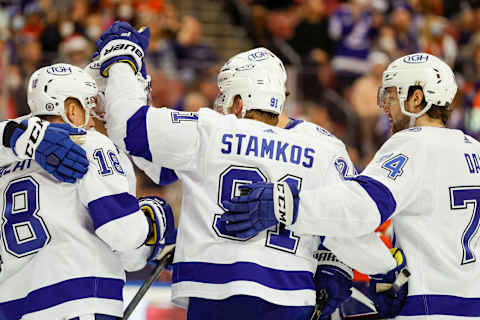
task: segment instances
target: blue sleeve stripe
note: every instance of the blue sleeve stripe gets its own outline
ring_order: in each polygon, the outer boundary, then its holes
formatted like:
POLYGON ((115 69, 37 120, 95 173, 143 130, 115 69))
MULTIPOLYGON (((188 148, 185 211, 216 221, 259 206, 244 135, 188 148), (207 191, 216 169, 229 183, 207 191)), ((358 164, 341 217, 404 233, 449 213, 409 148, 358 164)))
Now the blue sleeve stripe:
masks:
POLYGON ((90 202, 88 205, 90 215, 93 221, 94 229, 95 230, 105 224, 113 220, 123 217, 139 210, 138 202, 136 198, 132 195, 126 192, 118 194, 102 197, 90 202))
POLYGON ((176 174, 174 170, 167 168, 162 167, 160 173, 159 185, 164 186, 168 185, 178 180, 178 176, 176 174))
POLYGON ((413 295, 407 297, 405 304, 400 313, 401 316, 441 315, 456 316, 465 317, 480 317, 480 298, 469 298, 446 295, 413 295))
POLYGON ((391 192, 385 185, 378 181, 374 179, 367 176, 360 175, 352 177, 346 177, 345 180, 350 180, 355 181, 363 187, 370 197, 375 203, 378 209, 381 216, 381 224, 382 224, 391 217, 396 208, 396 202, 391 192))
POLYGON ((23 298, 0 303, 0 319, 20 319, 24 315, 50 308, 69 301, 90 298, 98 298, 123 301, 122 291, 124 286, 124 281, 120 279, 93 277, 85 277, 79 278, 71 279, 40 288, 30 292, 27 296, 23 298))
POLYGON ((143 106, 127 120, 126 135, 124 139, 126 149, 131 155, 141 157, 149 161, 152 161, 152 153, 151 155, 148 139, 146 123, 146 119, 149 106, 143 106))
POLYGON ((173 270, 172 283, 176 283, 186 281, 215 284, 224 284, 235 281, 251 281, 273 289, 282 290, 304 290, 306 289, 315 290, 312 273, 307 271, 286 271, 264 267, 254 263, 246 262, 238 262, 231 264, 219 264, 199 262, 182 262, 173 264, 173 270))

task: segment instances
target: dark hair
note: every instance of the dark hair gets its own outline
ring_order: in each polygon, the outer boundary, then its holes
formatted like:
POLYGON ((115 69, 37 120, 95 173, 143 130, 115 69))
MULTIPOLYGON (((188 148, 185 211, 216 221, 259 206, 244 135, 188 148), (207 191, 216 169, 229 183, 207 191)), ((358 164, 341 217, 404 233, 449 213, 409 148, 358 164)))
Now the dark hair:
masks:
MULTIPOLYGON (((444 106, 440 106, 433 104, 432 104, 430 108, 426 113, 430 118, 436 119, 440 119, 444 125, 446 125, 453 109, 451 105, 451 104, 448 103, 444 106)), ((410 86, 408 90, 408 93, 407 100, 410 99, 410 98, 417 89, 422 91, 423 94, 423 88, 420 86, 410 86)), ((426 100, 424 95, 423 99, 420 105, 423 109, 427 104, 426 100)))

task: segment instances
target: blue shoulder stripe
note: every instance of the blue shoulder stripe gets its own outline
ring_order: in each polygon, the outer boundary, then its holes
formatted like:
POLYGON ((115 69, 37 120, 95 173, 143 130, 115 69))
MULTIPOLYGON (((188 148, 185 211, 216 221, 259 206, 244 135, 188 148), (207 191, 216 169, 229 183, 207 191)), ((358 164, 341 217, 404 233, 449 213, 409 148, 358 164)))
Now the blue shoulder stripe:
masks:
POLYGON ((362 175, 351 177, 346 177, 345 180, 355 181, 363 187, 370 197, 375 203, 378 209, 381 216, 381 224, 382 224, 391 217, 396 208, 396 202, 391 192, 385 185, 378 181, 370 177, 362 175))
POLYGON ((40 288, 30 292, 27 296, 23 298, 0 303, 0 319, 20 319, 23 315, 47 309, 69 301, 95 297, 105 299, 123 301, 122 293, 124 285, 124 281, 120 279, 93 277, 85 277, 66 280, 58 283, 40 288))
POLYGON ((312 273, 308 271, 288 271, 269 268, 250 262, 238 262, 231 264, 220 264, 200 262, 181 262, 173 264, 173 270, 172 283, 176 283, 184 281, 190 281, 204 283, 219 284, 223 284, 235 281, 248 281, 255 282, 270 288, 280 290, 315 290, 312 273))
POLYGON ((146 123, 146 118, 149 106, 143 106, 127 120, 126 135, 124 139, 126 149, 131 155, 141 157, 151 162, 152 158, 148 141, 148 137, 146 123))
POLYGON ((118 194, 102 197, 92 201, 88 204, 89 212, 93 222, 94 226, 94 230, 111 221, 125 216, 130 214, 139 210, 138 202, 136 198, 132 195, 126 192, 118 194))
POLYGON ((464 317, 480 317, 480 298, 469 298, 446 295, 413 295, 407 297, 405 304, 400 313, 401 316, 439 315, 444 315, 464 317))

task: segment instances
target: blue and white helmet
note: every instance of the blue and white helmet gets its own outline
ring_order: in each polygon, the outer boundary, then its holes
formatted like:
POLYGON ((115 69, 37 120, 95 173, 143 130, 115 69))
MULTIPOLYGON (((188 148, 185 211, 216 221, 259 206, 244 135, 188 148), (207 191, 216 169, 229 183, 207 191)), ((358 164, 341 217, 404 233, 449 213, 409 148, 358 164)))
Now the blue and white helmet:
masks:
POLYGON ((415 53, 399 58, 391 63, 383 73, 382 86, 379 90, 378 95, 378 100, 379 106, 383 108, 385 88, 396 87, 402 113, 411 118, 410 126, 414 125, 415 119, 423 115, 430 109, 432 105, 447 107, 453 100, 457 91, 457 86, 454 74, 450 67, 443 61, 435 56, 425 53, 415 53), (424 109, 417 113, 408 112, 405 108, 405 102, 408 96, 408 91, 411 86, 422 86, 424 97, 427 104, 424 109))
POLYGON ((251 50, 238 54, 227 61, 220 71, 217 78, 217 83, 221 92, 215 103, 215 108, 220 111, 226 114, 229 107, 231 107, 235 96, 239 95, 243 101, 242 116, 243 118, 247 110, 257 109, 275 114, 280 114, 284 107, 287 77, 285 69, 281 60, 266 48, 256 48, 251 50))
POLYGON ((36 116, 43 115, 59 115, 67 123, 74 126, 69 120, 65 113, 64 103, 67 98, 76 98, 85 110, 85 122, 81 127, 86 127, 88 123, 91 109, 96 106, 97 96, 97 87, 93 78, 80 68, 69 64, 56 64, 45 67, 39 69, 32 74, 29 80, 27 91, 27 99, 32 115, 36 116))

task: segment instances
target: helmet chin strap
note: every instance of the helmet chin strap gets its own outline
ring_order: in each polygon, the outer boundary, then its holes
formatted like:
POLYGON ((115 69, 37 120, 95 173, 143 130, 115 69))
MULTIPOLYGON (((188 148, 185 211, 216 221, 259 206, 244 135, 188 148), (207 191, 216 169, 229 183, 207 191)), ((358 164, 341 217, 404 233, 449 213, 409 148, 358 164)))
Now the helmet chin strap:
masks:
POLYGON ((432 104, 431 102, 427 103, 427 105, 419 112, 415 114, 416 113, 413 113, 406 111, 405 106, 405 101, 400 101, 401 105, 401 109, 402 113, 410 117, 409 126, 409 128, 415 127, 416 120, 420 117, 422 116, 431 108, 432 104))

